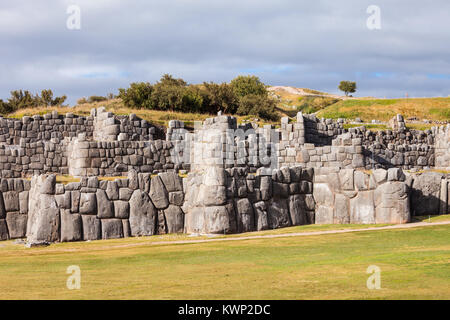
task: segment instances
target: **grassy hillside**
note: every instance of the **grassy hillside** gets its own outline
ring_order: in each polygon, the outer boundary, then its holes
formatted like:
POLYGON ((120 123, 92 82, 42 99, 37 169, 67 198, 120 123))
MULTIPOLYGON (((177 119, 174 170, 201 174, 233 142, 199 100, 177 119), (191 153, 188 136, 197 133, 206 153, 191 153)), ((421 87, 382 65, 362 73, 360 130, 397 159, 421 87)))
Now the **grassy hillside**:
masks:
MULTIPOLYGON (((450 98, 430 98, 404 99, 354 99, 342 100, 333 96, 311 96, 294 94, 282 91, 283 97, 278 101, 277 108, 281 116, 295 117, 298 111, 309 113, 317 112, 317 117, 332 118, 344 118, 353 119, 358 117, 368 122, 373 119, 388 121, 397 114, 402 114, 407 119, 411 117, 440 121, 450 120, 450 98)), ((113 99, 101 102, 80 104, 74 107, 47 107, 22 109, 14 113, 7 115, 7 117, 21 118, 25 115, 31 116, 37 114, 42 115, 55 109, 62 114, 69 112, 84 116, 89 115, 91 109, 101 106, 105 106, 107 110, 120 115, 127 115, 134 112, 140 117, 155 124, 166 126, 169 120, 176 119, 184 121, 187 127, 193 127, 195 121, 202 121, 214 115, 206 114, 188 113, 138 109, 131 109, 124 106, 121 99, 113 99)), ((421 130, 428 129, 431 125, 416 124, 408 123, 408 127, 421 130)), ((251 116, 237 116, 239 122, 255 119, 251 116)), ((270 124, 279 125, 279 122, 261 121, 259 118, 259 125, 270 124)), ((385 129, 385 124, 378 128, 375 124, 372 129, 385 129)))
POLYGON ((416 117, 419 119, 425 119, 441 121, 444 120, 450 120, 450 98, 418 98, 416 99, 351 99, 338 102, 318 112, 318 117, 333 118, 347 118, 352 119, 359 117, 365 121, 369 121, 373 119, 388 121, 397 114, 402 114, 405 118, 416 117))
POLYGON ((450 258, 450 225, 429 227, 296 237, 188 244, 150 244, 154 239, 173 240, 186 239, 186 236, 168 236, 57 244, 44 248, 27 249, 10 241, 0 243, 0 299, 222 299, 450 299, 450 270, 447 265, 450 258), (66 271, 70 265, 78 265, 81 269, 81 290, 70 291, 66 287, 67 276, 66 271), (369 276, 366 271, 371 264, 381 268, 381 290, 367 290, 366 283, 369 276))

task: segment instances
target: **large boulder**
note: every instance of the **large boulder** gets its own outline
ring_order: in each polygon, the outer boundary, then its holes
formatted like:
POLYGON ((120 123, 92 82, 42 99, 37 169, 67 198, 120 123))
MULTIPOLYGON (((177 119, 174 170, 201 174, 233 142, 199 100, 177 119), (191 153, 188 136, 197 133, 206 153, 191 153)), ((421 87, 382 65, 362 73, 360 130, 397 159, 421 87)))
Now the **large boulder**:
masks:
POLYGON ((164 210, 164 213, 167 226, 167 233, 183 233, 184 227, 184 214, 179 206, 174 205, 170 205, 167 209, 164 210))
POLYGON ((65 209, 61 211, 61 242, 65 242, 78 241, 82 240, 83 237, 82 232, 82 222, 80 214, 74 214, 70 213, 70 210, 65 209))
POLYGON ((177 173, 175 172, 163 172, 165 173, 161 173, 158 175, 161 179, 165 187, 168 192, 181 191, 182 191, 182 184, 181 179, 177 173))
POLYGON ((440 203, 439 198, 441 187, 441 180, 443 176, 441 173, 433 172, 427 172, 416 176, 413 181, 411 199, 411 207, 413 215, 419 216, 424 215, 435 215, 439 214, 440 203))
POLYGON ((288 203, 288 199, 270 199, 268 207, 268 216, 269 228, 274 229, 278 228, 287 227, 291 225, 289 214, 288 203))
POLYGON ((7 225, 6 221, 4 219, 0 219, 0 241, 5 241, 9 239, 9 237, 7 225))
POLYGON ((148 236, 156 234, 156 225, 157 213, 156 209, 151 200, 148 194, 140 190, 135 190, 133 193, 129 202, 130 208, 130 215, 129 219, 131 231, 131 236, 148 236))
POLYGON ((36 176, 32 178, 31 187, 29 198, 29 209, 27 225, 27 242, 32 243, 54 242, 60 240, 59 232, 60 228, 60 211, 55 200, 55 196, 47 193, 41 193, 41 191, 47 192, 52 181, 52 176, 49 177, 43 176, 36 176), (46 181, 50 178, 50 182, 46 181))
POLYGON ((238 232, 240 233, 254 231, 255 227, 254 228, 255 223, 254 214, 252 206, 249 200, 245 198, 244 199, 240 199, 236 201, 237 222, 238 232))
POLYGON ((105 191, 101 189, 97 189, 96 193, 97 209, 97 214, 98 218, 103 219, 109 219, 114 217, 114 211, 113 202, 109 200, 107 196, 105 191))
POLYGON ((350 199, 350 224, 371 224, 375 223, 375 214, 374 191, 359 191, 355 198, 350 199))
POLYGON ((261 201, 254 204, 255 220, 256 230, 259 231, 266 230, 269 228, 268 219, 268 215, 266 205, 264 201, 261 201))
POLYGON ((7 191, 9 192, 4 192, 3 195, 4 203, 6 212, 13 212, 18 211, 20 210, 19 201, 19 193, 15 191, 7 191))
POLYGON ((120 219, 102 219, 101 223, 102 235, 102 239, 113 239, 122 238, 124 237, 122 220, 120 219))
POLYGON ((79 213, 84 214, 90 214, 95 215, 97 212, 97 205, 96 194, 94 193, 81 193, 79 203, 79 213))
POLYGON ((92 240, 97 240, 101 239, 101 220, 96 217, 97 216, 91 215, 83 215, 81 216, 82 222, 83 240, 87 241, 92 240))
POLYGON ((13 239, 23 238, 26 236, 26 232, 28 216, 27 214, 23 214, 19 212, 8 212, 6 218, 6 220, 8 228, 10 238, 13 239))
POLYGON ((291 195, 289 198, 289 211, 292 223, 292 225, 304 225, 308 223, 308 219, 306 211, 305 199, 305 195, 295 194, 296 195, 291 195))
POLYGON ((393 224, 406 223, 410 221, 411 214, 410 213, 409 188, 404 182, 399 182, 391 181, 381 185, 374 191, 374 200, 376 207, 376 223, 388 223, 393 224))
POLYGON ((160 177, 156 176, 151 179, 150 190, 149 195, 154 205, 157 209, 164 209, 168 207, 169 206, 168 193, 160 177))
POLYGON ((129 203, 128 201, 124 201, 116 200, 118 201, 114 201, 114 213, 115 211, 114 217, 120 219, 128 219, 129 217, 129 203))

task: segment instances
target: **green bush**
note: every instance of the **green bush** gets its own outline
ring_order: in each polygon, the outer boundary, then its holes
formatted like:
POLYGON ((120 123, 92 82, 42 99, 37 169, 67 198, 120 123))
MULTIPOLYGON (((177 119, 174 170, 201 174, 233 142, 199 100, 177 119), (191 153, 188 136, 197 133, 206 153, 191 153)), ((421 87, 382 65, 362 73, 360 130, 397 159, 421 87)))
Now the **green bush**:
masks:
POLYGON ((256 77, 248 77, 240 76, 233 80, 230 84, 224 83, 220 84, 212 83, 203 83, 203 85, 190 85, 182 79, 175 78, 165 73, 157 84, 152 85, 148 83, 132 83, 128 89, 119 89, 119 96, 127 107, 134 108, 143 108, 157 110, 197 113, 207 113, 214 114, 220 111, 230 114, 237 113, 241 115, 252 115, 267 119, 274 119, 278 118, 275 108, 275 102, 269 98, 264 84, 256 77))
POLYGON ((267 120, 271 120, 275 121, 279 119, 279 116, 275 109, 276 105, 275 101, 269 98, 259 95, 255 95, 251 94, 245 96, 240 99, 239 108, 238 106, 237 114, 242 115, 251 115, 262 118, 267 120))
POLYGON ((142 108, 151 109, 151 97, 153 90, 152 85, 147 82, 142 82, 138 83, 131 83, 129 88, 127 89, 120 88, 118 97, 122 99, 124 103, 127 107, 139 109, 142 108))
POLYGON ((266 86, 262 83, 258 77, 254 76, 239 76, 234 79, 230 83, 238 97, 244 97, 248 95, 267 95, 266 86))
POLYGON ((203 90, 200 91, 203 96, 204 105, 203 112, 216 113, 220 111, 231 114, 235 114, 239 105, 239 100, 232 86, 226 83, 218 84, 212 82, 208 83, 204 82, 203 85, 203 90))
POLYGON ((100 102, 108 100, 106 97, 100 96, 90 96, 88 100, 89 104, 90 103, 100 102))

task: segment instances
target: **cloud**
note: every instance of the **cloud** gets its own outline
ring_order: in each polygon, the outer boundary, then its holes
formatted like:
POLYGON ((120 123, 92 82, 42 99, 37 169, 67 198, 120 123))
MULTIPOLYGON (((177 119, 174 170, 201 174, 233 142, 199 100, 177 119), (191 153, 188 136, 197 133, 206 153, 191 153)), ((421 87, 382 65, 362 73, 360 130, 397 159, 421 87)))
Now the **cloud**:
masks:
POLYGON ((38 0, 32 1, 18 0, 0 3, 0 98, 7 98, 10 90, 21 88, 35 90, 51 88, 59 94, 67 94, 72 104, 81 96, 106 94, 135 81, 157 81, 163 73, 170 73, 191 83, 206 81, 227 82, 239 74, 255 74, 268 84, 307 87, 336 93, 339 80, 354 80, 358 82, 358 95, 397 97, 408 92, 410 96, 423 96, 448 95, 450 67, 449 21, 448 16, 450 4, 447 0, 435 0, 432 4, 416 0, 376 1, 381 10, 381 30, 368 30, 366 8, 374 2, 363 0, 331 1, 321 0, 312 2, 293 0, 270 1, 266 0, 227 1, 185 0, 149 1, 139 0, 121 1, 91 0, 51 1, 38 0), (67 30, 67 5, 79 5, 81 12, 81 30, 67 30))

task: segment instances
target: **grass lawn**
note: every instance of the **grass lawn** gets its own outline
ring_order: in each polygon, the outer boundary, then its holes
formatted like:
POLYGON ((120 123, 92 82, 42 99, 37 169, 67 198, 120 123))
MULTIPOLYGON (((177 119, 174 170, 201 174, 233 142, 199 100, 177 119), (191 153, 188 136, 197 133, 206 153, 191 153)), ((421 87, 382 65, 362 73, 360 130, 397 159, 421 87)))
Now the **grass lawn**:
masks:
POLYGON ((171 244, 167 245, 144 243, 150 239, 157 241, 164 239, 187 239, 186 235, 100 241, 56 244, 43 248, 27 249, 10 241, 0 243, 0 299, 331 299, 450 299, 450 224, 423 228, 389 230, 286 238, 263 239, 193 244, 171 244), (81 290, 67 290, 66 285, 67 277, 66 270, 69 265, 78 265, 81 269, 81 290), (381 270, 381 290, 368 290, 366 286, 368 275, 366 271, 369 265, 377 265, 381 270))
POLYGON ((338 102, 318 112, 318 117, 331 118, 348 118, 353 119, 358 117, 366 121, 370 121, 376 119, 384 121, 388 121, 397 114, 402 114, 405 118, 416 117, 420 119, 439 120, 450 120, 450 98, 415 98, 413 99, 352 99, 338 102))

